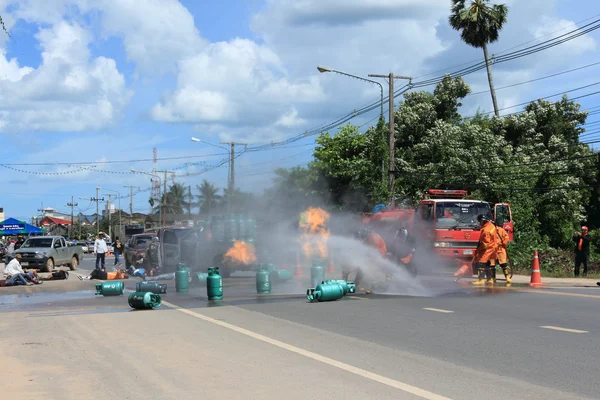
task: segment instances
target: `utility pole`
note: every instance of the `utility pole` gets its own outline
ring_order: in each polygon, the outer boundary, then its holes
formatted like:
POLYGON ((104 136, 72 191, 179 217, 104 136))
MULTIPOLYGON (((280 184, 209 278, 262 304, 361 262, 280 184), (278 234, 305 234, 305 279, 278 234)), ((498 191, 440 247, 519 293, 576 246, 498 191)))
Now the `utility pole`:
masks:
POLYGON ((77 207, 78 205, 79 204, 74 202, 74 198, 72 195, 72 199, 70 203, 67 203, 67 207, 71 207, 71 225, 69 231, 69 237, 72 241, 73 238, 73 234, 74 218, 74 207, 77 207))
POLYGON ((389 130, 388 165, 388 187, 390 198, 390 203, 393 205, 395 199, 394 190, 396 169, 395 168, 395 138, 394 109, 394 79, 406 79, 412 81, 412 77, 402 76, 395 76, 392 72, 387 75, 368 74, 369 77, 386 78, 388 79, 389 89, 389 130))
POLYGON ((90 199, 90 201, 95 201, 96 203, 96 219, 97 231, 97 235, 100 231, 99 226, 100 221, 99 214, 99 201, 104 201, 104 198, 101 199, 97 196, 99 196, 99 193, 100 187, 96 187, 96 197, 90 199))
POLYGON ((191 216, 191 211, 193 199, 192 191, 191 186, 190 184, 188 187, 189 200, 188 205, 188 215, 191 216))
POLYGON ((161 171, 155 171, 156 173, 160 173, 160 172, 164 173, 163 184, 163 196, 161 208, 162 212, 161 228, 166 226, 166 222, 167 200, 167 173, 170 173, 175 174, 175 171, 163 170, 161 171))
POLYGON ((129 206, 130 212, 130 219, 129 224, 132 225, 133 204, 133 189, 140 189, 139 187, 131 186, 122 186, 130 189, 130 202, 129 206))
POLYGON ((108 224, 109 232, 108 236, 112 239, 111 218, 111 208, 110 210, 111 204, 111 199, 113 195, 112 194, 108 194, 107 210, 108 214, 108 224))
POLYGON ((228 185, 228 204, 229 212, 231 212, 232 199, 234 195, 235 187, 235 145, 240 145, 247 146, 247 143, 229 142, 220 142, 220 144, 225 144, 231 146, 230 155, 230 175, 228 185))

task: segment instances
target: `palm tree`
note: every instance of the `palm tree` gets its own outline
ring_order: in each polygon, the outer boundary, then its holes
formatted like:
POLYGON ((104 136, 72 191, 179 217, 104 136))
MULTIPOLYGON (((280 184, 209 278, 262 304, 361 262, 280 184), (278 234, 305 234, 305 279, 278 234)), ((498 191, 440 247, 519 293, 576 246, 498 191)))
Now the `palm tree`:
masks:
POLYGON ((199 193, 196 197, 198 200, 197 204, 199 207, 199 213, 205 213, 210 216, 212 211, 218 203, 218 200, 222 197, 218 193, 219 189, 205 179, 201 185, 195 185, 199 193))
POLYGON ((470 4, 466 5, 467 0, 452 0, 453 4, 449 22, 453 29, 461 31, 461 37, 464 42, 473 47, 483 49, 494 110, 496 116, 499 117, 499 113, 487 48, 487 44, 498 41, 500 31, 507 20, 508 9, 505 4, 498 5, 494 4, 490 5, 488 0, 468 0, 470 4))
MULTIPOLYGON (((166 194, 166 208, 162 211, 166 214, 171 214, 182 215, 184 212, 184 208, 188 208, 188 202, 185 200, 186 196, 187 188, 180 183, 175 183, 169 187, 169 190, 166 194)), ((160 211, 160 209, 163 205, 163 201, 165 194, 163 194, 161 198, 160 203, 154 207, 154 212, 158 214, 160 211)))

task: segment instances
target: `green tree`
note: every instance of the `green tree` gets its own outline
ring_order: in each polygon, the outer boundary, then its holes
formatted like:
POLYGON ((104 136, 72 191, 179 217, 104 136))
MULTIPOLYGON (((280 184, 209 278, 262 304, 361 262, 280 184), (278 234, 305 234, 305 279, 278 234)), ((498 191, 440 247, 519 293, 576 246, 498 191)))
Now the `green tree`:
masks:
MULTIPOLYGON (((186 199, 188 188, 180 183, 175 183, 170 186, 168 191, 166 194, 166 208, 162 211, 167 214, 173 214, 180 215, 184 214, 184 210, 188 208, 188 202, 186 199)), ((153 210, 155 214, 159 214, 163 205, 163 201, 165 198, 165 193, 161 197, 160 203, 155 205, 153 210)), ((151 205, 155 203, 152 198, 149 201, 151 205)))
POLYGON ((487 46, 489 44, 498 40, 500 31, 507 20, 508 8, 504 5, 490 5, 488 0, 452 0, 452 8, 449 22, 452 28, 461 32, 461 37, 464 42, 473 47, 483 49, 484 56, 495 115, 499 118, 499 113, 493 81, 487 46))
POLYGON ((205 179, 202 184, 196 186, 197 190, 199 193, 196 197, 200 215, 201 214, 205 214, 210 216, 212 212, 218 205, 219 201, 221 197, 218 193, 219 189, 205 179))
POLYGON ((315 184, 326 188, 325 193, 333 204, 342 209, 355 210, 364 210, 371 204, 385 201, 387 194, 384 183, 385 150, 383 132, 384 124, 381 119, 377 127, 369 129, 363 134, 359 131, 357 127, 349 124, 340 129, 338 133, 332 136, 327 132, 322 133, 316 140, 317 145, 314 152, 315 161, 308 165, 322 181, 315 184))

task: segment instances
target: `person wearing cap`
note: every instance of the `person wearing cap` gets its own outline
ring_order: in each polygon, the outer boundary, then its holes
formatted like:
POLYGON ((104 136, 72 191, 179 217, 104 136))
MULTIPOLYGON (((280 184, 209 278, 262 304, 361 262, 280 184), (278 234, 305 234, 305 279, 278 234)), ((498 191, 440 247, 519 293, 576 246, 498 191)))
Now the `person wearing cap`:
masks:
POLYGON ((107 245, 103 238, 104 238, 104 233, 100 232, 96 238, 94 245, 94 253, 96 257, 95 269, 105 270, 105 255, 108 250, 107 245))
POLYGON ((591 238, 589 234, 588 226, 581 226, 581 232, 575 232, 572 239, 575 244, 575 264, 574 273, 575 277, 578 277, 580 273, 580 267, 583 263, 583 276, 586 277, 588 272, 588 266, 590 251, 590 242, 591 238))
POLYGON ((478 279, 472 283, 475 285, 494 284, 494 278, 495 266, 493 267, 488 266, 497 253, 498 243, 496 240, 496 227, 489 215, 479 215, 477 219, 481 226, 479 242, 475 254, 473 261, 473 270, 477 270, 478 279), (483 278, 487 278, 485 282, 483 278))

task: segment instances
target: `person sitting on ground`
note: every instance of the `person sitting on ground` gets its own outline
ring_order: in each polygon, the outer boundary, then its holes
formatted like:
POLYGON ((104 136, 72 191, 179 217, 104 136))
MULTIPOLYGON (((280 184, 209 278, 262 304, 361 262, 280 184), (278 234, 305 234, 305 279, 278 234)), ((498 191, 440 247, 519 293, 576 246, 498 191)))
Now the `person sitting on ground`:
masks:
POLYGON ((20 262, 22 257, 21 254, 16 254, 14 258, 5 266, 5 270, 4 272, 8 279, 12 278, 13 276, 20 275, 29 283, 35 284, 39 284, 43 283, 38 278, 37 272, 33 270, 25 271, 22 268, 20 262))

